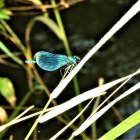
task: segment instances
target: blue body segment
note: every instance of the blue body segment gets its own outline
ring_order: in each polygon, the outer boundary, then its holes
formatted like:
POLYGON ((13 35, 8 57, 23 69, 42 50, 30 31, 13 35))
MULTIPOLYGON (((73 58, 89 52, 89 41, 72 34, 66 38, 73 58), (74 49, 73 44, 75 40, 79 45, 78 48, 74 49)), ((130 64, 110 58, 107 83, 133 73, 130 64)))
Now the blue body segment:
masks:
POLYGON ((36 63, 36 61, 34 60, 27 60, 24 62, 29 63, 36 63))
POLYGON ((78 61, 76 60, 80 60, 80 58, 76 56, 71 57, 71 56, 69 57, 65 55, 55 54, 53 54, 48 52, 42 51, 37 52, 34 56, 34 60, 28 60, 24 62, 29 63, 37 63, 38 66, 43 69, 47 71, 54 71, 62 67, 62 66, 75 64, 78 61))

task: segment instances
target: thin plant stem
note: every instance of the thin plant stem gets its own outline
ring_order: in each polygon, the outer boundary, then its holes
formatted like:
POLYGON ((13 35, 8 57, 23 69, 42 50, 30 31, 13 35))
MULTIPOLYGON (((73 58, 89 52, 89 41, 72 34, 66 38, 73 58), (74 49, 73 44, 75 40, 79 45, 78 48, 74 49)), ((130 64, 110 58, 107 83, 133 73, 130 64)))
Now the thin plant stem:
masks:
MULTIPOLYGON (((63 43, 66 51, 67 55, 70 56, 72 55, 69 45, 66 35, 63 24, 61 18, 61 17, 58 10, 56 9, 54 9, 54 13, 59 27, 60 29, 61 34, 63 43)), ((76 76, 73 78, 73 82, 76 95, 79 95, 80 93, 80 91, 77 77, 76 76)), ((84 117, 82 114, 80 117, 81 123, 84 121, 84 117)), ((56 4, 55 0, 51 0, 52 5, 55 6, 56 6, 56 4)), ((79 111, 80 113, 82 109, 82 105, 78 105, 79 111)))
MULTIPOLYGON (((66 35, 63 25, 59 12, 57 9, 54 9, 54 13, 59 27, 60 28, 60 32, 62 37, 62 39, 66 52, 68 56, 71 56, 72 55, 69 45, 66 35)), ((55 6, 56 6, 56 4, 55 0, 51 0, 52 5, 55 6)))
POLYGON ((16 42, 18 47, 24 52, 25 51, 25 47, 21 41, 11 28, 4 20, 1 20, 2 25, 5 27, 8 32, 12 35, 16 42))
POLYGON ((38 120, 41 116, 42 118, 42 116, 49 105, 52 100, 52 98, 49 99, 49 100, 42 111, 41 112, 39 116, 36 120, 32 127, 28 133, 24 140, 28 140, 32 133, 36 127, 38 123, 38 120))
MULTIPOLYGON (((96 126, 96 122, 94 122, 91 126, 92 135, 92 139, 97 139, 97 133, 96 126)), ((96 99, 93 107, 92 110, 93 111, 99 106, 100 102, 101 96, 98 96, 96 99)), ((104 83, 104 79, 103 78, 99 78, 98 83, 99 86, 102 86, 104 83)), ((103 95, 104 95, 104 94, 103 93, 103 95)))
MULTIPOLYGON (((33 88, 33 89, 26 93, 26 94, 15 110, 13 112, 10 117, 9 116, 8 122, 14 119, 19 113, 21 109, 29 98, 35 90, 35 88, 33 88)), ((2 138, 7 131, 9 129, 7 128, 0 133, 0 138, 2 138)))

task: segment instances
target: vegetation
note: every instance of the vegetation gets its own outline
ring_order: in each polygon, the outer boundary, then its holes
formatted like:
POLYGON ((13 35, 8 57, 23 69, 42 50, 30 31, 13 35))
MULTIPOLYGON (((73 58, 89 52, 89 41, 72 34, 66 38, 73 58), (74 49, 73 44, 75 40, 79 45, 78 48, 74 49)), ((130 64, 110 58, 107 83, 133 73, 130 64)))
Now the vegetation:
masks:
MULTIPOLYGON (((33 59, 32 57, 33 47, 31 43, 31 35, 36 23, 41 23, 47 27, 52 33, 55 37, 61 41, 67 55, 70 56, 74 54, 71 50, 70 44, 66 35, 65 29, 65 25, 63 25, 63 20, 61 19, 60 10, 68 9, 72 6, 78 6, 83 0, 67 0, 69 1, 62 0, 58 1, 52 0, 46 2, 39 0, 28 0, 24 1, 12 0, 7 1, 1 0, 0 3, 0 33, 1 37, 0 42, 0 60, 1 66, 8 66, 8 69, 22 69, 26 74, 26 82, 21 85, 28 85, 28 91, 22 97, 22 101, 16 97, 19 97, 13 82, 8 75, 4 75, 0 74, 0 92, 2 100, 6 100, 11 106, 0 106, 0 120, 1 124, 0 129, 0 138, 4 138, 11 137, 15 138, 13 134, 8 135, 8 129, 14 127, 11 125, 16 125, 26 121, 34 117, 35 121, 29 131, 24 137, 27 140, 32 136, 33 139, 42 139, 38 135, 43 132, 41 130, 50 128, 46 125, 42 129, 38 129, 38 124, 48 121, 52 118, 56 117, 65 127, 52 136, 51 135, 51 139, 57 139, 66 129, 70 128, 73 132, 69 133, 70 134, 63 137, 71 139, 79 135, 78 139, 79 138, 86 139, 94 139, 99 138, 97 130, 96 121, 108 110, 113 107, 113 105, 125 97, 129 95, 134 92, 140 88, 140 84, 139 82, 129 88, 119 96, 113 100, 109 101, 110 97, 120 90, 124 85, 134 77, 138 75, 140 71, 139 69, 135 71, 131 74, 113 81, 105 84, 103 79, 99 79, 97 88, 94 88, 83 93, 80 92, 80 88, 78 79, 76 75, 93 55, 119 30, 136 14, 140 11, 140 0, 135 3, 128 11, 101 39, 98 43, 94 46, 89 51, 74 68, 69 72, 63 80, 59 79, 60 82, 55 87, 51 93, 40 71, 36 68, 34 64, 26 64, 24 60, 29 60, 33 59), (12 19, 16 14, 20 14, 20 16, 30 16, 25 31, 25 40, 20 38, 18 34, 12 27, 10 24, 12 19), (76 96, 61 104, 58 106, 57 98, 62 92, 69 83, 73 79, 73 84, 75 95, 76 96), (43 108, 39 108, 32 106, 26 107, 27 102, 38 92, 42 93, 41 94, 45 93, 46 99, 46 104, 43 108), (64 112, 76 106, 78 106, 79 113, 72 119, 68 114, 64 112), (117 87, 103 102, 101 99, 102 96, 105 96, 109 89, 111 89, 115 86, 117 87), (92 110, 91 114, 85 119, 84 113, 87 109, 87 108, 92 106, 92 110), (91 133, 87 135, 86 131, 89 126, 91 126, 91 133), (87 100, 91 100, 87 104, 82 105, 82 103, 87 100), (7 113, 8 108, 13 109, 12 113, 7 113), (54 13, 54 17, 50 14, 54 13), (106 101, 109 104, 105 105, 106 101), (94 99, 95 100, 93 105, 92 105, 94 99), (50 107, 51 104, 54 107, 50 107), (34 110, 34 113, 30 112, 34 110), (13 48, 10 46, 14 46, 13 48)), ((117 138, 135 126, 140 123, 140 112, 139 110, 127 118, 118 125, 102 136, 100 139, 113 139, 117 138)), ((118 111, 115 107, 114 114, 118 111)), ((118 116, 121 118, 120 112, 118 116)), ((54 130, 56 127, 54 124, 54 130)), ((45 137, 45 133, 43 137, 45 137)))

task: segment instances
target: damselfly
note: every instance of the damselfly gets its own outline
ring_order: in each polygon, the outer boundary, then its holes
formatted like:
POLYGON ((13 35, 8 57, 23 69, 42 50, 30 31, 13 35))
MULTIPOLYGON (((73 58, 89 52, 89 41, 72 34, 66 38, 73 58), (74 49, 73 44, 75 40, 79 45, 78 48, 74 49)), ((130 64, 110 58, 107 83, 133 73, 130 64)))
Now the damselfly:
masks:
POLYGON ((27 60, 24 62, 29 63, 37 63, 38 66, 44 70, 49 71, 54 71, 64 66, 72 66, 72 68, 74 64, 75 65, 79 60, 80 62, 80 58, 77 56, 69 56, 57 54, 55 54, 48 52, 42 51, 37 52, 34 56, 34 60, 27 60))

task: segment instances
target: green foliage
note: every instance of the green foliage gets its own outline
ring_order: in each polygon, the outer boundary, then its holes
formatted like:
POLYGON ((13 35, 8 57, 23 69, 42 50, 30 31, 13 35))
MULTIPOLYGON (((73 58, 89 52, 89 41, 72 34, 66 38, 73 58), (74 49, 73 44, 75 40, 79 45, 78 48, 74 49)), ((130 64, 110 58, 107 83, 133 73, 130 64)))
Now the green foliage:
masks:
POLYGON ((12 59, 17 63, 21 65, 23 65, 23 62, 15 55, 0 41, 0 49, 4 52, 6 52, 4 53, 8 55, 6 56, 8 56, 12 59))
POLYGON ((10 79, 6 78, 4 78, 0 77, 0 92, 3 97, 12 105, 14 106, 15 104, 15 100, 16 100, 15 95, 15 90, 12 83, 10 79), (14 101, 13 98, 15 99, 14 101))
POLYGON ((5 7, 5 2, 4 4, 5 1, 4 0, 0 0, 0 20, 6 20, 10 19, 11 11, 6 8, 5 7))
POLYGON ((6 32, 6 31, 2 24, 0 22, 0 31, 5 32, 6 32))
POLYGON ((133 114, 121 123, 112 129, 99 139, 100 140, 113 140, 117 138, 124 133, 127 132, 127 131, 135 126, 140 123, 140 110, 137 111, 137 112, 133 114))
POLYGON ((49 28, 51 29, 49 30, 52 30, 55 35, 61 40, 62 38, 60 32, 60 30, 58 26, 51 18, 43 16, 37 16, 34 18, 32 18, 32 21, 31 19, 28 25, 28 28, 26 29, 31 30, 36 21, 42 22, 44 24, 49 28))

